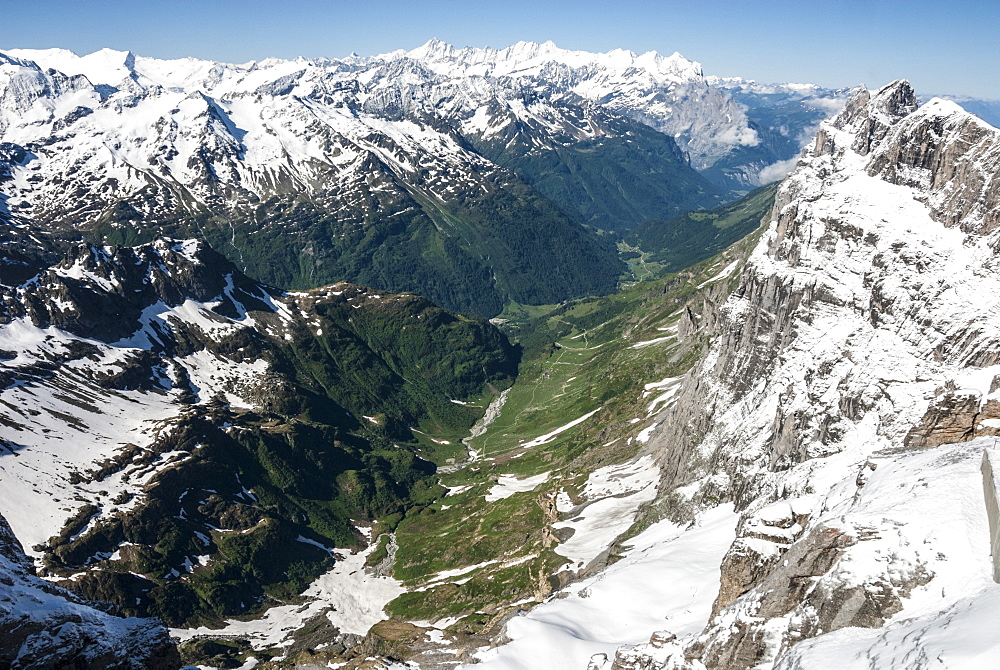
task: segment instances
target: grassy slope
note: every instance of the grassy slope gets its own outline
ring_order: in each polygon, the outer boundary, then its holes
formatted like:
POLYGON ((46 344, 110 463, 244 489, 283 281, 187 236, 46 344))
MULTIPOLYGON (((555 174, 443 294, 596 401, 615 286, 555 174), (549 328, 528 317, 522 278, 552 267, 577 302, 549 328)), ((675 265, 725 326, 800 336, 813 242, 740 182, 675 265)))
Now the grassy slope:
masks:
POLYGON ((648 221, 627 235, 625 247, 630 253, 630 261, 637 276, 655 275, 660 272, 674 272, 699 262, 721 251, 754 230, 773 204, 777 183, 755 190, 737 201, 706 211, 688 212, 667 221, 648 221))
MULTIPOLYGON (((546 502, 557 490, 578 491, 594 468, 632 458, 640 448, 635 436, 654 421, 647 409, 652 397, 644 393, 643 385, 685 373, 698 358, 706 342, 696 336, 681 343, 673 340, 638 348, 633 344, 664 337, 665 330, 681 319, 684 305, 700 308, 699 286, 716 275, 734 259, 745 257, 757 236, 753 235, 725 252, 688 270, 653 281, 637 283, 609 297, 576 301, 560 306, 520 311, 505 327, 518 335, 526 353, 517 384, 510 390, 501 414, 485 433, 468 442, 482 456, 466 467, 440 477, 444 486, 461 489, 403 520, 398 526, 395 576, 416 589, 389 604, 392 615, 411 620, 436 620, 450 615, 462 618, 451 630, 470 632, 488 631, 509 608, 505 603, 538 601, 553 589, 548 577, 566 561, 553 551, 554 540, 547 530, 557 518, 546 502), (486 504, 484 498, 499 474, 534 475, 550 471, 550 479, 535 490, 486 504), (595 410, 594 416, 543 445, 526 449, 522 444, 595 410), (435 576, 442 571, 478 565, 488 561, 498 561, 449 580, 435 576)), ((739 276, 738 271, 716 281, 730 284, 739 276)))

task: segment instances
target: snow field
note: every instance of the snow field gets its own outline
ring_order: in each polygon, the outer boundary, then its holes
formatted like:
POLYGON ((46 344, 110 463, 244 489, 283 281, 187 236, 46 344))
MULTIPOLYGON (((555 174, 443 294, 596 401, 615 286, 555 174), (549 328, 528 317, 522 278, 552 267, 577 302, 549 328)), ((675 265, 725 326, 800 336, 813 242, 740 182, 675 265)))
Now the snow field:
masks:
POLYGON ((341 549, 332 550, 338 558, 335 567, 314 581, 303 593, 308 602, 304 605, 284 605, 268 609, 263 617, 250 621, 230 620, 223 629, 211 629, 204 627, 185 629, 171 629, 171 635, 185 641, 200 635, 242 636, 247 638, 256 650, 289 644, 292 633, 303 626, 306 621, 320 614, 325 614, 332 624, 343 632, 364 635, 372 625, 388 618, 384 611, 386 604, 406 591, 400 582, 390 577, 377 577, 368 573, 364 567, 365 561, 377 544, 373 543, 363 551, 353 554, 341 549))
POLYGON ((659 522, 629 541, 624 557, 597 575, 567 587, 568 597, 550 600, 507 623, 506 634, 511 640, 507 645, 478 651, 479 664, 458 666, 465 669, 514 670, 553 668, 585 668, 592 654, 605 653, 611 658, 619 644, 635 644, 647 641, 652 631, 666 628, 682 636, 690 636, 700 631, 717 593, 721 560, 733 538, 737 515, 725 507, 708 512, 696 527, 684 529, 669 522, 659 522))
POLYGON ((485 497, 486 502, 493 502, 508 498, 517 493, 531 491, 544 482, 548 481, 550 472, 545 472, 533 476, 520 479, 515 475, 511 474, 503 474, 498 477, 498 481, 490 490, 485 497))
POLYGON ((519 445, 524 448, 529 448, 542 445, 551 442, 560 434, 584 422, 602 409, 600 407, 564 425, 557 428, 550 432, 539 437, 519 445))
POLYGON ((580 495, 584 502, 576 507, 563 489, 556 495, 556 507, 559 512, 565 514, 573 512, 574 518, 552 524, 555 529, 572 529, 573 533, 568 539, 555 547, 556 553, 569 559, 569 563, 563 567, 580 572, 610 547, 614 540, 630 527, 640 506, 655 498, 659 477, 659 470, 651 456, 644 456, 631 462, 601 468, 591 473, 580 495))

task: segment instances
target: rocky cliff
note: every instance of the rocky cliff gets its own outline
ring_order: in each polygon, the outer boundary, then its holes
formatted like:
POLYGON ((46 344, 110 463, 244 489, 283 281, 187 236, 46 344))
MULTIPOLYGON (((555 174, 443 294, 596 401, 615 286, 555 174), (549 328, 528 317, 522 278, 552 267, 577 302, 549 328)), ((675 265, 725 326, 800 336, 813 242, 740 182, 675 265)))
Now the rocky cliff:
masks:
POLYGON ((90 668, 104 670, 174 670, 182 665, 181 659, 163 624, 153 619, 122 618, 111 615, 73 594, 36 577, 32 565, 4 518, 0 516, 0 667, 18 669, 90 668))
MULTIPOLYGON (((873 93, 859 89, 840 115, 824 126, 779 190, 768 228, 750 259, 738 289, 718 308, 709 305, 691 328, 714 336, 706 357, 687 377, 648 448, 661 462, 672 515, 695 519, 703 507, 730 501, 741 514, 737 536, 722 564, 721 586, 708 626, 667 663, 639 665, 635 650, 622 650, 617 667, 695 667, 699 668, 808 667, 795 650, 809 648, 812 662, 846 639, 830 633, 852 626, 879 630, 886 624, 916 617, 921 631, 958 618, 966 599, 991 598, 988 537, 977 469, 984 437, 996 434, 1000 340, 1000 265, 997 227, 1000 132, 948 102, 936 99, 919 108, 910 86, 902 80, 873 93), (955 570, 968 570, 969 586, 953 591, 955 570), (951 524, 966 530, 960 543, 948 539, 951 524), (940 586, 937 602, 927 599, 940 586), (815 645, 800 642, 820 635, 815 645)), ((873 667, 912 667, 875 632, 850 649, 873 667)), ((932 635, 923 641, 923 655, 937 643, 932 635)))

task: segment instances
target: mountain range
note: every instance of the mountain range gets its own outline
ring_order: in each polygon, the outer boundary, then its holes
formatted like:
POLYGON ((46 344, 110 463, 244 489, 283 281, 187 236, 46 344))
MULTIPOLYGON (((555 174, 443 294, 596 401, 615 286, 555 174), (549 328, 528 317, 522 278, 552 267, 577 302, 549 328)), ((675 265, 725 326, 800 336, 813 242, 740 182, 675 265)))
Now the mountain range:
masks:
POLYGON ((63 50, 0 51, 0 667, 170 668, 179 666, 348 669, 577 667, 581 670, 792 670, 836 666, 859 668, 992 667, 1000 656, 989 622, 1000 597, 1000 482, 995 441, 1000 435, 1000 131, 948 99, 920 100, 906 81, 848 92, 709 76, 679 54, 587 53, 527 42, 504 49, 457 49, 434 39, 418 49, 367 57, 225 64, 191 59, 164 61, 107 50, 81 57, 63 50))
POLYGON ((764 93, 751 84, 715 83, 681 55, 573 52, 546 44, 520 43, 506 49, 458 49, 434 40, 413 51, 338 60, 268 60, 239 65, 189 59, 166 61, 106 50, 80 57, 63 50, 7 50, 0 57, 0 179, 4 180, 0 217, 53 239, 34 251, 47 263, 56 261, 67 239, 116 244, 147 242, 160 235, 204 238, 252 277, 287 288, 309 288, 345 279, 389 291, 414 291, 450 308, 494 317, 510 303, 538 305, 613 291, 624 270, 612 243, 636 225, 719 204, 753 188, 768 166, 795 156, 807 130, 841 102, 843 94, 810 87, 778 86, 764 93), (751 100, 766 101, 754 113, 746 104, 751 100))

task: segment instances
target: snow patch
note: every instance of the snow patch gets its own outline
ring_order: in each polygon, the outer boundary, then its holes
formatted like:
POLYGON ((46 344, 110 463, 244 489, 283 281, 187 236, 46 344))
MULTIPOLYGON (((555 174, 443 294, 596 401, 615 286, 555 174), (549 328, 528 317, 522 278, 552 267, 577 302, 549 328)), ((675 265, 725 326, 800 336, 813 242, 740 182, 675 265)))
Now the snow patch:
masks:
POLYGON ((522 444, 521 446, 528 448, 542 445, 552 441, 560 434, 582 423, 600 411, 603 408, 598 408, 544 435, 522 444))
POLYGON ((503 474, 498 477, 498 483, 494 485, 486 495, 485 498, 487 502, 492 502, 508 498, 517 493, 524 492, 532 490, 542 483, 548 481, 550 472, 544 472, 537 475, 522 479, 518 479, 516 475, 510 474, 503 474))

